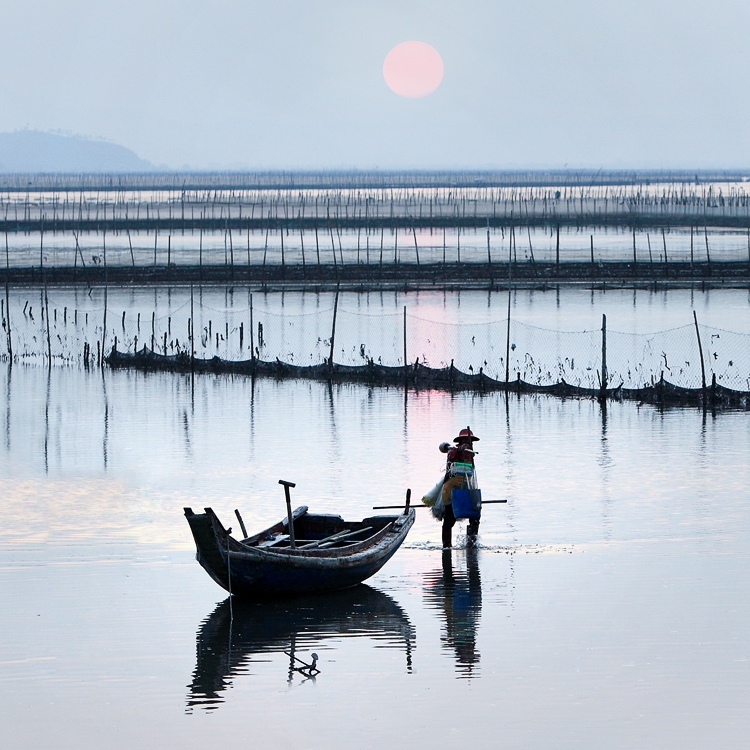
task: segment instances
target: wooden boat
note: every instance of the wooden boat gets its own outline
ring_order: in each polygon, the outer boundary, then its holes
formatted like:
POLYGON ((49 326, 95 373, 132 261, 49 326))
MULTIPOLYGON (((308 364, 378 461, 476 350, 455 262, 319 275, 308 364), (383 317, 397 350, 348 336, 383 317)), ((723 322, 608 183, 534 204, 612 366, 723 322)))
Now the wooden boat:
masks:
POLYGON ((407 503, 402 514, 369 517, 357 522, 346 521, 337 515, 310 514, 306 506, 299 507, 278 523, 254 535, 239 540, 231 536, 231 529, 226 529, 210 507, 201 514, 194 513, 191 508, 183 509, 196 543, 198 561, 214 581, 232 594, 244 597, 254 597, 304 594, 338 590, 355 586, 375 574, 392 556, 400 546, 414 522, 415 512, 407 503), (292 535, 288 532, 291 517, 292 535))

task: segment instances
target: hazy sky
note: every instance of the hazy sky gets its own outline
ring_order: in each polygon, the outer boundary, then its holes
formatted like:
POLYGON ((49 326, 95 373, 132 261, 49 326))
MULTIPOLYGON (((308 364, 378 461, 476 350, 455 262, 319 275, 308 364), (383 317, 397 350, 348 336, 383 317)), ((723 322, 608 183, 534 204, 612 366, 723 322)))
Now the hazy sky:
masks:
POLYGON ((173 167, 297 168, 590 167, 750 167, 750 5, 749 0, 533 0, 391 1, 211 0, 28 0, 3 3, 0 28, 0 132, 21 128, 60 129, 124 144, 152 162, 173 167), (409 39, 433 44, 444 60, 445 74, 439 89, 423 99, 402 99, 387 88, 382 75, 383 59, 393 46, 409 39))

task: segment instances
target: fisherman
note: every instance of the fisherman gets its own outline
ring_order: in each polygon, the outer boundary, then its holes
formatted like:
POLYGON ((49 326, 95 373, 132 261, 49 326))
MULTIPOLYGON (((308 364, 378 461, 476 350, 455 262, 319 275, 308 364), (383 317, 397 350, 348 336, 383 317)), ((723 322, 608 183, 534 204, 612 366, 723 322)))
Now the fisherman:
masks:
MULTIPOLYGON (((477 453, 473 449, 473 443, 479 440, 467 425, 453 441, 455 445, 444 442, 439 447, 440 452, 447 454, 446 473, 442 489, 442 503, 444 510, 442 529, 442 543, 444 549, 450 548, 452 544, 452 529, 456 522, 451 501, 451 494, 454 489, 475 489, 474 468, 474 457, 477 453)), ((469 520, 467 531, 467 542, 469 546, 475 546, 477 539, 479 524, 479 518, 469 520)))

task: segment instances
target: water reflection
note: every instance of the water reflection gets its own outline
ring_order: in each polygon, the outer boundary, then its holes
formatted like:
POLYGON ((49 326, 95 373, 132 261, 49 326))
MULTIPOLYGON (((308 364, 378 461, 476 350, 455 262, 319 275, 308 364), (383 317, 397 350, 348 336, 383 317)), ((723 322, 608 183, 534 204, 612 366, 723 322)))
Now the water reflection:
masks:
POLYGON ((250 673, 250 664, 269 660, 260 657, 265 654, 285 654, 290 658, 287 678, 290 683, 297 672, 306 680, 315 675, 298 671, 299 666, 313 662, 308 649, 321 648, 320 644, 323 639, 364 636, 377 639, 384 648, 404 648, 407 671, 411 672, 415 633, 407 615, 391 597, 363 584, 352 589, 323 596, 256 602, 247 602, 224 599, 201 625, 196 637, 196 665, 187 700, 188 711, 197 705, 211 711, 224 701, 223 694, 237 676, 250 673))
POLYGON ((606 400, 601 400, 599 404, 601 415, 601 428, 600 451, 598 462, 601 470, 602 488, 602 515, 603 535, 606 540, 611 539, 612 533, 612 499, 610 489, 610 475, 612 470, 613 462, 610 452, 608 436, 608 417, 607 404, 606 400))
POLYGON ((452 550, 445 550, 442 554, 442 568, 426 575, 425 588, 425 600, 428 606, 439 610, 445 619, 441 640, 446 649, 454 652, 456 661, 456 671, 462 679, 478 676, 480 656, 476 643, 482 604, 481 582, 478 559, 478 549, 466 549, 465 554, 465 569, 455 569, 452 550))

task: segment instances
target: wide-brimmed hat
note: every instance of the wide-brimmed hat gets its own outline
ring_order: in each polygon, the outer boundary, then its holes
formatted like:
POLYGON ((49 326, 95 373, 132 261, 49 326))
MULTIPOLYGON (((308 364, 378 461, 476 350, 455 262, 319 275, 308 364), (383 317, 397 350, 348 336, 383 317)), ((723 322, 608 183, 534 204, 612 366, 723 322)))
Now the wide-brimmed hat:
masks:
POLYGON ((453 442, 458 443, 465 442, 469 440, 473 442, 474 441, 479 441, 480 439, 473 434, 469 426, 467 428, 461 430, 458 436, 454 438, 453 442))

